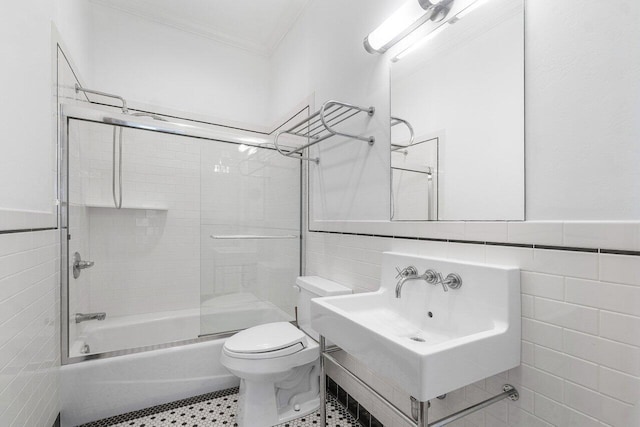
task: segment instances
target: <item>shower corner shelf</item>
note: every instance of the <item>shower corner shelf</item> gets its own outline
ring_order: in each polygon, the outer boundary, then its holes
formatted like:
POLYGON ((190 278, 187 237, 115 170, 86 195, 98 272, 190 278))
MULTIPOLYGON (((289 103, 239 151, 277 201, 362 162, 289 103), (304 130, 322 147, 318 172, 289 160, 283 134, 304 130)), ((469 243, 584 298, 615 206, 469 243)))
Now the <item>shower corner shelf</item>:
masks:
POLYGON ((368 142, 371 147, 375 142, 374 136, 361 136, 335 130, 333 126, 341 123, 361 113, 366 113, 370 117, 374 115, 375 111, 375 107, 362 107, 333 100, 325 102, 320 109, 303 120, 299 122, 287 130, 279 131, 275 134, 274 145, 278 152, 283 155, 289 157, 296 155, 301 155, 300 159, 319 163, 319 158, 302 157, 302 152, 307 148, 336 135, 368 142), (310 142, 289 151, 282 149, 277 140, 284 134, 308 139, 310 142))
MULTIPOLYGON (((126 210, 147 210, 168 211, 168 206, 158 203, 134 203, 130 204, 125 204, 119 209, 126 210)), ((93 202, 87 202, 83 205, 88 208, 98 208, 117 209, 113 203, 93 202)))

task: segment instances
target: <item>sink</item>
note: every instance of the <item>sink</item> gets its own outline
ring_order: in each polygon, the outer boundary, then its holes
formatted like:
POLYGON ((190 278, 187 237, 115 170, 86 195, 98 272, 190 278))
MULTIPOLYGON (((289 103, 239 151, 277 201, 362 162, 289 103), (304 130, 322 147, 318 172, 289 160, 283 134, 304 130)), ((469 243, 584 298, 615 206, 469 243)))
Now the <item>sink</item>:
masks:
POLYGON ((319 333, 365 364, 372 372, 390 379, 417 400, 425 401, 520 365, 521 332, 520 319, 520 274, 518 268, 463 262, 388 252, 383 255, 380 287, 378 291, 341 296, 313 299, 311 306, 311 325, 319 333), (445 275, 456 273, 463 279, 460 288, 444 291, 441 284, 433 285, 423 280, 409 280, 404 283, 400 299, 395 297, 395 288, 399 279, 397 270, 414 265, 420 275, 430 268, 445 275))

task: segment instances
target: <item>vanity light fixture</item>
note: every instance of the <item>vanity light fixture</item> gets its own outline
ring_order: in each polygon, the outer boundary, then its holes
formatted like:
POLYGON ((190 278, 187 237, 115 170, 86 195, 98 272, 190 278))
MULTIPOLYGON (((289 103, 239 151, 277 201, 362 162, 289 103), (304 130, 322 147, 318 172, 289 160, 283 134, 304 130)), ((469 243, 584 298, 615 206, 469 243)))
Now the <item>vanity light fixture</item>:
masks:
POLYGON ((454 24, 476 9, 489 1, 490 0, 476 0, 476 1, 452 17, 446 22, 436 28, 418 42, 412 44, 392 58, 391 62, 396 62, 421 47, 429 41, 434 38, 448 27, 448 25, 454 24))
POLYGON ((370 53, 383 53, 428 20, 439 21, 446 17, 454 0, 408 0, 404 5, 397 10, 378 27, 364 38, 364 47, 370 53))

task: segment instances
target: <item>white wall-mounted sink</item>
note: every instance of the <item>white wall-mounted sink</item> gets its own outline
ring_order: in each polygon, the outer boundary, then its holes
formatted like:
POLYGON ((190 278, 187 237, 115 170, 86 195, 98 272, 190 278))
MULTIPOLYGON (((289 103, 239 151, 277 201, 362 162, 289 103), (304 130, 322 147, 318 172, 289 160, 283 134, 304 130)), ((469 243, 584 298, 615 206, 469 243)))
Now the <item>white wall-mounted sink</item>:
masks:
POLYGON ((374 292, 316 299, 311 302, 312 328, 367 365, 371 371, 391 379, 417 400, 425 401, 519 365, 521 332, 520 319, 520 274, 517 268, 460 262, 395 253, 384 253, 380 289, 374 292), (396 298, 395 290, 398 280, 396 267, 401 268, 415 265, 420 275, 430 268, 445 275, 456 272, 462 279, 462 287, 444 292, 441 285, 432 285, 423 280, 405 281, 400 298, 396 298))

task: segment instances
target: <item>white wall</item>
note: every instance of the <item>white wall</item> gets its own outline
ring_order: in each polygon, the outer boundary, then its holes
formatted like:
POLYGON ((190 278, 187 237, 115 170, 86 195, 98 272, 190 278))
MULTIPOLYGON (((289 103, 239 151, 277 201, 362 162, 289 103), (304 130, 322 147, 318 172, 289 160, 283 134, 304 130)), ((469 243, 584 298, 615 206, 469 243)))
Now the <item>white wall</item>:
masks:
POLYGON ((310 164, 312 187, 311 214, 314 218, 327 220, 354 219, 372 220, 389 218, 389 138, 388 65, 375 56, 369 55, 362 46, 362 38, 395 7, 392 2, 359 0, 346 2, 333 1, 312 1, 271 58, 270 103, 275 121, 312 93, 316 101, 311 110, 319 109, 323 102, 333 99, 366 107, 374 105, 377 113, 369 120, 354 120, 354 124, 345 127, 353 132, 375 136, 377 143, 370 148, 366 142, 354 140, 341 144, 345 139, 336 137, 321 144, 320 167, 310 164))
POLYGON ((54 95, 56 90, 53 85, 55 50, 52 45, 57 41, 51 26, 52 21, 73 47, 77 47, 79 61, 85 63, 85 18, 82 14, 81 0, 30 0, 22 2, 10 2, 4 5, 0 20, 0 54, 4 59, 0 77, 4 83, 0 115, 3 119, 3 134, 0 159, 0 182, 6 183, 0 189, 0 229, 23 229, 55 226, 55 174, 56 166, 55 135, 56 124, 54 95))
POLYGON ((0 159, 0 182, 6 183, 0 189, 0 209, 35 211, 30 225, 7 213, 0 213, 0 229, 25 228, 32 224, 38 227, 55 225, 54 208, 54 178, 55 154, 52 130, 51 77, 52 73, 51 30, 50 21, 54 14, 54 3, 46 0, 34 0, 25 2, 12 2, 4 6, 0 19, 0 55, 4 58, 0 76, 4 84, 0 115, 3 125, 2 152, 0 159), (17 182, 21 185, 6 185, 17 182))
POLYGON ((563 1, 551 8, 546 2, 528 1, 526 11, 526 175, 527 219, 544 220, 568 219, 581 220, 640 220, 640 120, 640 52, 637 41, 640 37, 640 3, 633 0, 620 0, 607 5, 607 13, 602 12, 601 5, 594 1, 563 1))
POLYGON ((268 61, 265 57, 219 43, 206 38, 179 30, 97 4, 91 3, 92 15, 90 84, 92 88, 123 96, 134 105, 151 105, 216 118, 220 120, 250 124, 255 127, 266 125, 268 61))
POLYGON ((90 15, 91 11, 89 1, 85 0, 55 0, 56 12, 54 20, 60 37, 66 51, 68 55, 68 59, 72 61, 79 78, 89 78, 88 73, 90 69, 91 57, 90 35, 93 30, 90 15))

